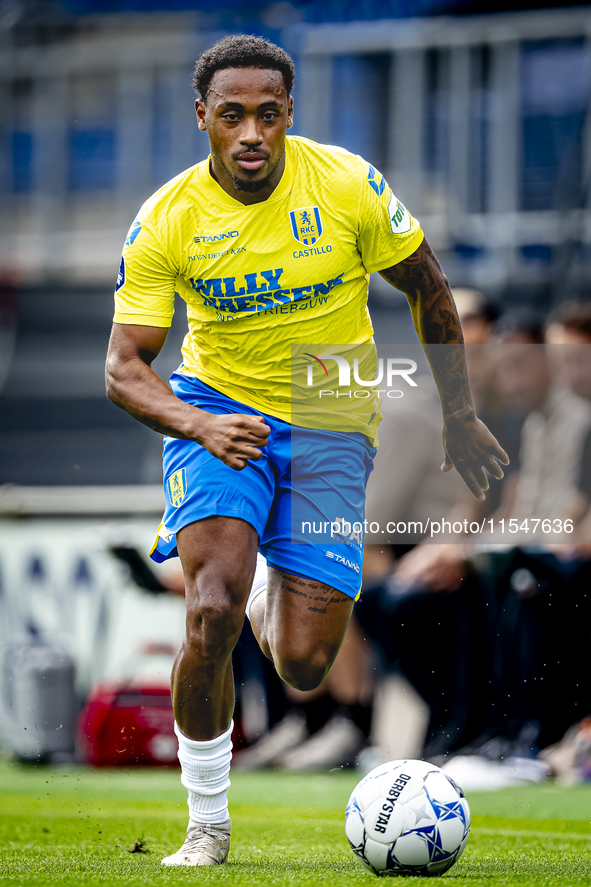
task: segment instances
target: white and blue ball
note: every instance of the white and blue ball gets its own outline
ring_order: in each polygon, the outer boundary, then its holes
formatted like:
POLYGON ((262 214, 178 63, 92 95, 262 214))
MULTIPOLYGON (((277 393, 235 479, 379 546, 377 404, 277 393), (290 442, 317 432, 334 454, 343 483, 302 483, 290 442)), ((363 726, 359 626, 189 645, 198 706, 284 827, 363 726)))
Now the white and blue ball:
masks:
POLYGON ((354 853, 363 864, 377 875, 409 875, 432 876, 442 874, 452 866, 464 851, 470 833, 470 809, 460 787, 439 768, 426 762, 415 760, 397 760, 377 767, 361 780, 351 794, 345 813, 345 832, 354 853))

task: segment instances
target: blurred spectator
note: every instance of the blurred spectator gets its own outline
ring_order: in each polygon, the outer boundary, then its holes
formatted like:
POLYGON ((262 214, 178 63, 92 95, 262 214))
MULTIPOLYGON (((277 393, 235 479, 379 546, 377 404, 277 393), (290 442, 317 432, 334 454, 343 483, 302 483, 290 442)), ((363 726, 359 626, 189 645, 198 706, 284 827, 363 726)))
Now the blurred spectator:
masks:
POLYGON ((570 500, 572 488, 576 487, 585 437, 591 425, 591 406, 570 391, 555 384, 552 379, 552 368, 544 345, 505 345, 499 363, 497 376, 500 389, 507 403, 527 413, 521 436, 520 470, 515 502, 510 516, 521 522, 526 518, 554 519, 562 517, 570 500))
POLYGON ((489 341, 494 343, 515 344, 541 344, 544 340, 544 317, 540 312, 522 307, 501 315, 491 330, 489 341))
MULTIPOLYGON (((482 665, 482 632, 478 628, 484 617, 479 597, 474 592, 474 574, 465 559, 463 544, 417 543, 416 536, 394 546, 397 556, 394 574, 385 581, 365 582, 362 598, 355 611, 362 626, 376 644, 386 670, 400 669, 427 703, 431 712, 423 755, 431 757, 444 754, 474 738, 487 723, 491 675, 485 677, 486 663, 482 665)), ((457 473, 442 474, 441 416, 434 393, 425 382, 409 397, 394 401, 385 399, 382 408, 385 417, 380 427, 380 451, 368 486, 366 517, 379 525, 379 532, 367 535, 368 551, 401 538, 381 530, 391 521, 460 520, 473 515, 482 505, 473 501, 457 473)), ((469 374, 476 379, 473 394, 478 413, 486 413, 487 424, 499 414, 499 406, 491 380, 494 367, 480 346, 487 341, 496 312, 476 290, 454 290, 454 295, 465 333, 469 374)))
MULTIPOLYGON (((582 398, 591 402, 591 303, 567 302, 551 314, 546 325, 546 341, 552 345, 563 346, 552 350, 558 352, 556 361, 563 381, 570 389, 582 398)), ((591 557, 591 550, 588 546, 591 542, 591 428, 583 444, 578 484, 579 497, 572 502, 572 514, 579 524, 577 531, 577 539, 585 548, 578 550, 579 555, 586 558, 591 557)))
MULTIPOLYGON (((526 518, 550 519, 565 516, 578 478, 584 441, 591 424, 591 408, 569 388, 554 381, 556 372, 546 348, 540 344, 543 331, 542 319, 535 313, 520 312, 500 319, 493 332, 493 339, 501 345, 497 362, 497 382, 505 410, 526 416, 520 438, 520 470, 514 501, 505 511, 506 516, 522 521, 526 518)), ((587 376, 591 385, 591 362, 587 376)))
POLYGON ((460 287, 452 290, 454 299, 462 325, 465 345, 479 345, 487 343, 490 339, 491 330, 499 314, 496 304, 488 300, 482 292, 474 289, 460 287))
POLYGON ((441 431, 441 414, 438 396, 433 382, 424 377, 418 380, 418 386, 401 399, 385 398, 382 403, 383 418, 379 431, 380 444, 373 471, 368 482, 366 504, 366 517, 368 524, 365 546, 383 548, 385 543, 413 543, 417 541, 416 535, 409 537, 383 531, 391 521, 401 522, 440 520, 447 516, 460 498, 468 504, 470 495, 457 472, 441 473, 443 454, 441 431), (377 532, 371 532, 371 524, 377 525, 377 532))
POLYGON ((565 556, 564 547, 538 543, 541 537, 531 540, 531 519, 566 518, 580 476, 584 443, 591 427, 591 404, 578 396, 591 389, 591 363, 584 348, 584 327, 591 317, 585 307, 570 307, 551 317, 545 331, 551 344, 572 346, 557 355, 540 343, 541 324, 535 315, 527 326, 522 315, 501 319, 492 335, 502 344, 496 377, 506 407, 526 414, 521 435, 520 468, 515 499, 505 518, 516 520, 522 534, 513 534, 509 541, 522 543, 519 548, 492 550, 478 558, 481 593, 487 601, 489 616, 488 629, 493 651, 494 706, 489 729, 472 745, 472 751, 499 759, 511 754, 529 755, 560 738, 569 725, 586 713, 589 703, 589 687, 586 675, 590 635, 586 589, 589 565, 565 556))
POLYGON ((547 344, 555 345, 587 344, 591 343, 591 302, 566 302, 549 315, 545 327, 544 339, 547 344))
MULTIPOLYGON (((550 549, 502 549, 470 559, 462 545, 420 545, 400 557, 393 578, 366 593, 357 613, 365 630, 375 639, 389 667, 398 664, 430 707, 431 718, 423 755, 449 754, 468 742, 471 750, 502 758, 511 752, 531 755, 540 747, 556 740, 576 717, 587 696, 583 680, 578 678, 588 652, 589 631, 582 599, 581 570, 557 559, 550 549)), ((521 468, 511 479, 518 492, 502 503, 508 517, 553 517, 568 503, 568 493, 577 483, 584 437, 591 424, 591 408, 574 393, 554 381, 554 371, 542 342, 543 317, 525 310, 502 318, 486 332, 499 349, 467 348, 478 409, 487 409, 497 417, 496 431, 504 446, 503 430, 513 424, 512 438, 520 440, 521 468)), ((397 487, 376 473, 373 482, 383 502, 397 487)), ((405 476, 416 452, 395 464, 405 476)), ((513 542, 516 537, 497 537, 494 541, 513 542)), ((416 472, 412 473, 420 495, 421 483, 416 472)), ((520 461, 513 444, 513 467, 520 461)), ((482 341, 483 325, 475 334, 482 341)), ((373 506, 370 488, 368 510, 373 506)))

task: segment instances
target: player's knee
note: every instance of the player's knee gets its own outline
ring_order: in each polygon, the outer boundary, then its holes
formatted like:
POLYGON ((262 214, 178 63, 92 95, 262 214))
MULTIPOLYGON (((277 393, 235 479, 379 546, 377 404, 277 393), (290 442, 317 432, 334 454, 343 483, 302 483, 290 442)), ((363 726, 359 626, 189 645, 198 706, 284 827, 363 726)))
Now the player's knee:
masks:
POLYGON ((188 645, 199 649, 201 657, 215 659, 229 655, 237 642, 242 626, 242 612, 232 601, 228 595, 210 596, 206 601, 196 601, 187 606, 186 631, 188 645))
POLYGON ((283 680, 296 689, 303 691, 312 690, 319 686, 332 664, 332 659, 324 649, 317 649, 312 652, 306 651, 287 651, 282 655, 274 657, 277 670, 283 680))

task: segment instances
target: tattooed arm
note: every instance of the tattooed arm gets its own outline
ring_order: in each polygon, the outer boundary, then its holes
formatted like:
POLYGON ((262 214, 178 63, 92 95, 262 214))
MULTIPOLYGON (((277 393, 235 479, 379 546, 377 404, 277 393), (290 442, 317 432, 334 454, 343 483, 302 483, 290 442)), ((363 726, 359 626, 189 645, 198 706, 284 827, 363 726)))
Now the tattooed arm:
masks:
POLYGON ((432 367, 441 399, 444 417, 474 414, 474 410, 464 357, 463 348, 442 349, 434 346, 445 344, 463 345, 463 336, 460 322, 448 282, 436 258, 425 238, 418 249, 404 261, 380 272, 387 281, 405 294, 410 306, 416 331, 432 367))
POLYGON ((488 489, 488 481, 483 466, 497 479, 503 478, 503 471, 495 459, 506 465, 509 461, 507 455, 487 428, 476 416, 472 400, 466 366, 461 325, 448 282, 437 259, 425 239, 414 253, 403 262, 379 272, 388 282, 406 295, 411 309, 414 325, 431 366, 442 404, 443 418, 443 438, 445 457, 441 470, 448 471, 455 466, 469 488, 478 499, 485 499, 484 491, 488 489))

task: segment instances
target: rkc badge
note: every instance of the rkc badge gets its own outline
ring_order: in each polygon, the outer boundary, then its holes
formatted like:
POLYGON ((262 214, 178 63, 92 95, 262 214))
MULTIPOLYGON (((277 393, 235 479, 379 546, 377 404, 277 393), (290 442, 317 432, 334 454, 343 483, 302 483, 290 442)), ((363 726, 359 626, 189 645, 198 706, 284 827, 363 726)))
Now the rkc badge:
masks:
POLYGON ((306 246, 312 246, 321 238, 323 231, 319 208, 315 206, 298 209, 290 212, 289 214, 293 235, 296 241, 306 246))
POLYGON ((186 469, 182 468, 168 477, 167 482, 170 499, 172 506, 176 508, 182 504, 186 494, 186 469))

